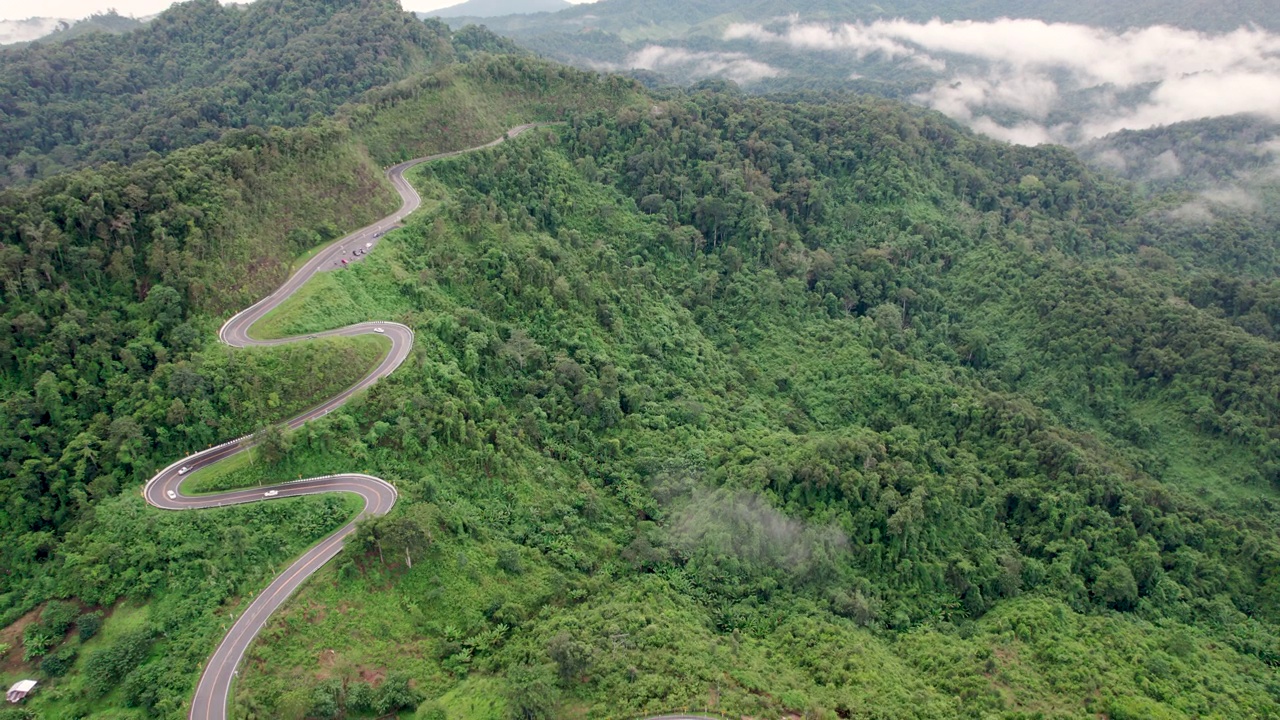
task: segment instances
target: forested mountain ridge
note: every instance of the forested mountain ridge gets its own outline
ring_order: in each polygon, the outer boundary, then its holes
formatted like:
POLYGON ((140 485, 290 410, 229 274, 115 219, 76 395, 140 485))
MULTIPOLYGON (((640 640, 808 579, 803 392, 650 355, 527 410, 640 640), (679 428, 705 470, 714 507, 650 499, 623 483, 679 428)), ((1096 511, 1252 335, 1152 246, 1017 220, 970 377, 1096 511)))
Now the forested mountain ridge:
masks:
POLYGON ((1159 207, 1091 173, 1062 148, 1025 149, 984 141, 935 116, 870 98, 829 105, 782 104, 711 90, 656 99, 651 107, 573 117, 569 129, 423 169, 419 187, 442 200, 354 272, 327 277, 279 318, 279 332, 304 332, 377 314, 403 316, 416 330, 425 361, 394 376, 351 414, 371 433, 344 443, 335 423, 302 432, 280 470, 363 451, 377 471, 401 478, 402 518, 366 525, 351 555, 309 585, 252 655, 236 701, 246 715, 365 706, 369 694, 355 668, 379 665, 398 683, 416 681, 425 717, 464 715, 491 706, 489 717, 561 717, 576 707, 603 714, 641 714, 709 702, 730 714, 893 717, 1266 715, 1275 711, 1280 541, 1276 538, 1280 348, 1184 301, 1183 293, 1218 257, 1197 249, 1225 226, 1167 238, 1159 207), (339 648, 316 663, 314 650, 356 636, 371 646, 339 648), (319 617, 318 609, 346 602, 347 612, 319 617), (412 549, 413 569, 390 558, 412 549))
POLYGON ((944 20, 993 20, 1001 18, 1029 18, 1117 29, 1163 25, 1208 31, 1227 31, 1250 25, 1280 30, 1280 20, 1273 6, 1263 0, 1229 0, 1219 3, 1191 0, 1172 2, 1145 0, 1118 5, 1101 0, 1077 2, 1026 0, 893 0, 879 3, 868 0, 747 0, 602 0, 559 11, 553 15, 531 17, 519 15, 485 18, 486 25, 495 31, 523 35, 591 29, 612 33, 629 40, 641 38, 664 39, 700 26, 711 32, 731 22, 766 22, 793 15, 809 20, 860 22, 899 18, 922 22, 937 18, 944 20))
POLYGON ((421 12, 422 17, 472 17, 483 18, 513 14, 526 14, 561 11, 573 6, 564 0, 469 0, 465 2, 431 11, 421 12))
POLYGON ((704 0, 686 3, 663 0, 607 0, 547 15, 485 18, 486 26, 549 58, 586 68, 628 72, 650 85, 692 84, 707 78, 729 79, 752 93, 790 93, 799 90, 853 91, 901 99, 932 107, 989 136, 1024 144, 1058 143, 1075 146, 1124 128, 1145 128, 1233 113, 1250 113, 1274 119, 1275 110, 1260 99, 1271 95, 1260 88, 1275 83, 1270 51, 1280 20, 1276 9, 1254 0, 1223 4, 1142 2, 1138 3, 974 1, 872 3, 859 0, 813 0, 799 3, 704 0), (1232 82, 1259 83, 1259 93, 1225 91, 1232 82))
POLYGON ((204 490, 341 471, 372 472, 395 483, 401 498, 391 516, 363 524, 347 550, 272 621, 240 672, 234 711, 246 719, 381 716, 520 718, 643 714, 708 703, 732 715, 838 717, 1244 717, 1276 715, 1280 691, 1280 360, 1276 242, 1247 218, 1211 212, 1190 222, 1183 196, 1141 193, 1089 170, 1064 147, 1019 148, 981 138, 936 114, 871 97, 779 103, 712 82, 692 91, 646 92, 630 81, 487 52, 504 42, 475 28, 451 35, 432 23, 442 55, 472 58, 379 87, 304 127, 223 131, 218 140, 121 165, 109 163, 0 191, 0 426, 14 429, 0 440, 0 618, 17 620, 0 639, 0 681, 36 675, 43 683, 30 708, 46 717, 185 717, 190 688, 224 624, 285 560, 351 514, 341 501, 321 498, 161 516, 132 492, 154 469, 194 448, 260 427, 360 376, 380 349, 335 341, 260 353, 208 348, 220 318, 270 289, 307 248, 384 211, 379 168, 399 159, 486 142, 517 121, 565 121, 489 151, 421 168, 414 180, 425 206, 356 267, 319 276, 263 324, 274 334, 308 333, 355 321, 390 318, 415 328, 415 351, 397 372, 351 403, 231 466, 188 478, 204 490))
MULTIPOLYGON (((69 597, 108 607, 125 596, 144 603, 144 631, 129 641, 151 648, 159 630, 178 640, 146 666, 147 686, 128 690, 131 705, 144 692, 148 709, 180 707, 217 631, 217 609, 241 588, 256 589, 275 563, 334 527, 351 509, 342 499, 317 500, 289 508, 236 510, 231 516, 154 518, 133 489, 172 458, 278 420, 358 380, 384 349, 376 343, 319 342, 282 350, 235 352, 206 348, 227 311, 247 305, 279 284, 298 255, 386 212, 393 197, 379 169, 406 156, 451 150, 491 139, 519 121, 560 119, 569 109, 621 105, 638 100, 634 84, 524 59, 478 54, 474 60, 378 89, 367 104, 344 105, 343 114, 298 128, 231 130, 214 141, 122 166, 111 163, 0 191, 0 296, 4 301, 0 335, 0 423, 11 430, 0 444, 0 537, 0 615, 6 624, 50 596, 69 597), (219 582, 208 584, 204 564, 218 565, 219 582), (236 557, 215 558, 224 541, 236 548, 236 557), (236 566, 242 557, 256 558, 254 567, 236 566)), ((40 673, 48 680, 70 670, 81 645, 58 646, 49 623, 32 625, 32 641, 2 639, 0 673, 33 673, 46 656, 59 655, 40 673)), ((110 686, 82 690, 80 670, 71 670, 72 705, 43 710, 59 718, 123 701, 103 699, 110 686)), ((484 33, 460 33, 456 54, 471 54, 484 33)))
POLYGON ((132 162, 152 152, 163 152, 217 138, 227 128, 297 126, 358 98, 361 92, 399 80, 451 55, 450 42, 442 29, 418 21, 392 0, 317 2, 306 0, 271 0, 242 7, 221 5, 217 0, 193 0, 175 5, 139 30, 120 35, 92 34, 64 43, 38 43, 22 48, 0 50, 0 183, 9 183, 103 161, 132 162))
MULTIPOLYGON (((73 21, 53 20, 56 24, 47 31, 34 38, 25 38, 24 41, 38 41, 42 43, 54 43, 63 42, 94 33, 119 34, 130 32, 143 26, 143 21, 130 17, 121 16, 112 9, 104 13, 96 13, 85 18, 73 21)), ((52 20, 44 18, 32 18, 32 20, 52 20)))

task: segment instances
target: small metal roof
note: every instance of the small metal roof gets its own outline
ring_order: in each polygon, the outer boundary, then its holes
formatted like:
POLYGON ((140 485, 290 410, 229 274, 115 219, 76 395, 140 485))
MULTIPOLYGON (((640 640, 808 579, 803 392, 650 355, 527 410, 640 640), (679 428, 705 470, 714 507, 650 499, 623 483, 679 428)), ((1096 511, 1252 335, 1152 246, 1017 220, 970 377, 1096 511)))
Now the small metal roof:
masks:
POLYGON ((17 682, 10 687, 6 694, 6 699, 10 702, 18 702, 24 698, 37 684, 37 680, 25 679, 17 682))

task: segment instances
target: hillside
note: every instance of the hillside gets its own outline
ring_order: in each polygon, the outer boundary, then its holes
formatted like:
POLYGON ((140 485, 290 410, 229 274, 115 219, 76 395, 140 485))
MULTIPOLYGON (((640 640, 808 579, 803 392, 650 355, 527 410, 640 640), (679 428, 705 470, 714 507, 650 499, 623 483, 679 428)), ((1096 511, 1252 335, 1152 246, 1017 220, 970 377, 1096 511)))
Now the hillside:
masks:
POLYGON ((192 0, 174 5, 140 30, 121 35, 93 33, 66 43, 37 43, 21 48, 0 50, 0 185, 47 176, 62 170, 105 161, 126 162, 219 137, 226 130, 250 127, 298 126, 356 99, 366 90, 394 82, 445 58, 450 48, 437 31, 401 11, 395 1, 321 3, 269 0, 244 6, 223 6, 216 0, 192 0))
POLYGON ((298 440, 281 470, 359 455, 382 476, 396 477, 405 499, 394 517, 368 526, 352 552, 310 584, 252 653, 235 701, 245 715, 357 713, 390 688, 425 717, 564 717, 571 714, 636 715, 710 703, 734 716, 981 717, 1038 713, 1050 717, 1264 716, 1275 712, 1276 595, 1277 387, 1280 347, 1184 300, 1217 257, 1197 253, 1210 233, 1230 238, 1228 226, 1162 241, 1157 208, 1091 174, 1063 149, 1016 149, 979 139, 935 117, 870 99, 820 106, 793 106, 706 91, 656 102, 648 111, 578 115, 567 129, 420 170, 419 188, 440 201, 353 272, 327 277, 279 313, 279 332, 303 332, 387 314, 416 326, 423 360, 372 392, 369 401, 298 440), (342 438, 343 422, 372 431, 342 438))
POLYGON ((57 21, 49 30, 27 40, 37 40, 44 44, 63 42, 94 33, 121 34, 130 32, 143 26, 144 22, 134 18, 122 16, 113 10, 103 13, 98 13, 76 21, 57 21))
POLYGON ((382 183, 380 168, 403 155, 445 151, 491 139, 518 122, 559 119, 565 112, 634 103, 633 85, 517 58, 481 58, 382 89, 366 104, 345 106, 343 115, 295 129, 230 131, 222 139, 131 164, 78 171, 0 193, 4 320, 0 325, 0 423, 13 430, 0 442, 0 494, 7 499, 0 517, 1 618, 7 624, 51 597, 77 598, 80 610, 113 613, 103 626, 104 638, 61 641, 60 621, 40 620, 31 626, 32 636, 0 637, 0 678, 36 674, 47 682, 68 673, 38 705, 53 718, 143 702, 149 714, 165 716, 184 701, 217 634, 220 616, 236 611, 241 594, 269 579, 271 567, 349 518, 353 507, 342 499, 326 498, 269 509, 247 508, 225 514, 154 517, 135 492, 138 484, 177 455, 261 428, 335 392, 364 374, 384 348, 336 341, 234 353, 210 345, 222 318, 276 287, 294 262, 317 245, 386 212, 394 196, 382 183), (153 652, 136 677, 148 677, 145 701, 138 686, 111 694, 86 675, 94 651, 121 638, 153 652), (223 583, 202 585, 209 566, 216 566, 223 583))
POLYGON ((1153 190, 1176 189, 1205 190, 1225 187, 1233 183, 1254 184, 1271 180, 1274 175, 1271 171, 1280 157, 1280 123, 1252 115, 1240 115, 1193 121, 1140 131, 1123 131, 1085 144, 1078 150, 1085 159, 1153 190))
MULTIPOLYGON (((372 317, 397 317, 417 330, 416 359, 361 399, 287 439, 280 457, 225 472, 219 486, 351 468, 394 479, 403 499, 392 516, 364 526, 350 551, 305 588, 254 649, 237 687, 241 715, 265 717, 348 716, 423 703, 423 716, 562 717, 572 712, 640 714, 710 702, 733 714, 823 713, 952 718, 1037 711, 1050 716, 1265 715, 1276 712, 1273 673, 1280 608, 1275 594, 1280 346, 1188 300, 1228 260, 1274 278, 1274 243, 1227 223, 1187 228, 1167 219, 1165 209, 1089 173, 1065 150, 1015 148, 980 139, 937 117, 871 98, 826 105, 790 105, 716 92, 641 99, 629 85, 571 74, 525 59, 488 59, 350 114, 350 133, 372 151, 429 109, 519 114, 505 99, 559 87, 577 103, 569 124, 497 149, 422 168, 417 183, 433 205, 351 271, 321 276, 272 320, 276 333, 303 333, 372 317)), ((225 590, 202 594, 170 621, 182 596, 153 588, 143 628, 176 622, 184 643, 157 643, 112 702, 166 716, 214 635, 209 607, 237 607, 225 590), (161 677, 164 703, 142 681, 161 677)), ((136 497, 98 500, 100 520, 71 535, 38 587, 104 607, 122 592, 109 547, 146 554, 149 542, 118 537, 136 497)), ((80 406, 54 376, 25 401, 28 412, 65 413, 80 406)), ((100 697, 74 658, 61 709, 100 697)), ((147 568, 187 571, 181 555, 148 561, 147 568)), ((119 631, 84 655, 129 647, 119 631)), ((325 524, 299 516, 278 521, 303 524, 308 538, 325 524)), ((160 423, 135 412, 143 438, 160 423)), ((201 539, 199 562, 223 562, 201 539)))
MULTIPOLYGON (((65 151, 82 168, 0 190, 0 532, 0 682, 38 676, 43 686, 26 708, 42 717, 183 718, 200 672, 227 625, 289 560, 355 514, 351 502, 334 494, 166 514, 147 506, 136 490, 153 472, 199 447, 258 430, 259 449, 187 477, 196 492, 340 472, 375 473, 397 489, 392 513, 362 522, 346 548, 273 617, 239 669, 235 718, 630 718, 706 705, 734 717, 1271 717, 1280 710, 1280 254, 1268 215, 1202 199, 1193 185, 1138 186, 1092 170, 1063 146, 1023 147, 989 140, 936 113, 881 98, 797 91, 783 99, 748 96, 726 83, 660 90, 503 51, 509 42, 476 27, 455 32, 383 6, 264 0, 241 10, 204 2, 177 6, 144 29, 118 38, 84 37, 59 47, 70 65, 91 69, 110 43, 192 37, 152 87, 185 98, 187 72, 245 91, 244 106, 296 127, 197 125, 165 152, 101 164, 96 134, 65 151), (269 335, 307 334, 354 322, 391 319, 414 329, 413 351, 393 375, 294 433, 265 427, 350 385, 382 357, 382 342, 335 338, 246 351, 213 344, 221 320, 268 292, 319 245, 386 213, 394 203, 381 169, 411 157, 475 146, 531 121, 559 121, 488 150, 435 161, 410 173, 425 203, 358 265, 315 277, 258 328, 269 335), (259 89, 242 78, 268 76, 288 53, 322 64, 259 89), (347 48, 368 27, 388 28, 387 44, 347 48), (232 32, 220 50, 195 18, 232 32)), ((1171 147, 1205 147, 1180 159, 1201 178, 1228 177, 1209 153, 1274 139, 1268 126, 1240 119, 1111 137, 1099 147, 1145 176, 1171 147)), ((30 47, 2 58, 38 65, 50 50, 30 47)), ((161 118, 148 94, 128 101, 161 118)), ((686 16, 720 7, 695 1, 686 16)))
POLYGON ((467 0, 466 2, 432 11, 419 13, 422 17, 469 17, 484 18, 517 14, 527 14, 553 12, 571 8, 572 4, 564 0, 467 0))

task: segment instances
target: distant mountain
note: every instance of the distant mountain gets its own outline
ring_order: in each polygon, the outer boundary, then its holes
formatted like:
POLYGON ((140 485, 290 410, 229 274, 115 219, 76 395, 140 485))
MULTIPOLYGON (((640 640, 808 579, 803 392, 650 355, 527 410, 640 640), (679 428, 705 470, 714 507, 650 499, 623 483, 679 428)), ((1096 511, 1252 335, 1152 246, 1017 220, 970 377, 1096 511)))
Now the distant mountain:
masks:
POLYGON ((591 28, 616 33, 627 39, 679 34, 700 25, 707 29, 735 22, 765 22, 794 15, 810 20, 853 22, 895 18, 922 21, 938 18, 942 20, 991 20, 1001 18, 1030 18, 1053 22, 1067 22, 1114 29, 1166 25, 1205 31, 1227 31, 1252 24, 1265 29, 1280 30, 1280 11, 1271 0, 1135 0, 1124 4, 1108 0, 929 0, 692 0, 602 0, 594 4, 577 5, 550 16, 514 15, 487 23, 493 30, 535 33, 591 28))
POLYGON ((63 42, 94 33, 103 33, 111 35, 117 35, 133 31, 143 26, 145 21, 120 15, 113 9, 105 13, 92 15, 69 25, 64 23, 48 34, 35 39, 43 43, 56 42, 63 42))
POLYGON ((10 20, 0 21, 0 45, 5 45, 30 41, 47 35, 61 28, 69 28, 73 21, 59 18, 33 17, 22 20, 10 20))
POLYGON ((1125 130, 1092 141, 1077 148, 1080 155, 1091 164, 1157 192, 1166 190, 1213 191, 1225 188, 1251 188, 1276 185, 1280 180, 1276 165, 1280 160, 1280 123, 1255 115, 1234 115, 1224 117, 1208 118, 1142 130, 1125 130))
POLYGON ((853 91, 909 100, 937 109, 993 137, 1025 144, 1054 143, 1077 144, 1123 129, 1165 125, 1221 113, 1275 112, 1260 99, 1273 90, 1235 90, 1208 77, 1239 78, 1250 68, 1248 79, 1273 87, 1280 79, 1268 70, 1253 70, 1263 52, 1248 49, 1264 32, 1280 33, 1280 10, 1272 0, 1134 0, 1125 4, 1104 0, 650 0, 603 0, 554 13, 484 18, 484 25, 534 52, 580 67, 629 72, 646 84, 689 84, 708 78, 725 78, 754 92, 853 91), (1058 41, 1081 52, 1034 52, 1035 48, 1058 41), (1203 60, 1190 71, 1176 59, 1190 54, 1203 60), (1095 64, 1084 53, 1106 54, 1095 64), (1045 27, 1044 22, 1088 27, 1045 27))
POLYGON ((554 12, 572 8, 572 4, 563 0, 468 0, 468 1, 438 10, 418 13, 419 17, 464 17, 485 18, 509 15, 554 12))
MULTIPOLYGON (((88 32, 72 43, 44 42, 0 50, 0 184, 50 175, 66 168, 104 161, 131 162, 145 156, 216 138, 230 128, 304 125, 313 115, 328 113, 372 88, 395 82, 453 52, 446 29, 420 21, 402 10, 398 0, 263 0, 244 6, 223 6, 216 0, 193 0, 176 4, 136 31, 121 35, 88 32)), ((124 18, 111 14, 94 18, 98 25, 121 28, 124 18)), ((79 23, 66 32, 78 32, 79 23)))
MULTIPOLYGON (((797 59, 791 49, 725 41, 725 30, 736 24, 751 23, 777 27, 792 19, 806 24, 867 24, 878 20, 899 19, 920 23, 931 21, 989 21, 1016 18, 1087 25, 1117 31, 1160 24, 1205 32, 1225 32, 1248 26, 1280 32, 1280 11, 1271 0, 1136 0, 1125 4, 1106 0, 864 0, 603 0, 592 4, 575 5, 553 13, 486 16, 482 22, 492 30, 513 39, 530 50, 570 64, 597 69, 656 71, 672 82, 696 80, 706 67, 719 68, 718 74, 736 80, 764 81, 757 89, 777 89, 778 83, 768 79, 786 76, 785 87, 849 86, 850 77, 862 79, 857 88, 894 96, 919 91, 935 76, 924 68, 896 61, 885 67, 862 67, 869 55, 873 64, 885 53, 859 52, 855 66, 848 63, 849 53, 831 52, 819 59, 797 59), (637 67, 634 56, 654 43, 685 49, 675 60, 671 55, 641 58, 637 67), (758 64, 745 71, 740 61, 744 52, 758 64), (737 53, 733 59, 707 53, 737 53), (761 62, 775 69, 761 74, 761 62)), ((455 27, 480 20, 474 11, 462 18, 465 9, 478 3, 499 4, 504 0, 474 0, 451 9, 450 22, 455 27)))
POLYGON ((43 43, 54 42, 62 42, 92 33, 120 34, 129 32, 143 26, 151 18, 139 19, 119 15, 114 9, 104 13, 98 14, 79 20, 35 17, 19 21, 0 21, 0 45, 10 45, 38 41, 43 43))

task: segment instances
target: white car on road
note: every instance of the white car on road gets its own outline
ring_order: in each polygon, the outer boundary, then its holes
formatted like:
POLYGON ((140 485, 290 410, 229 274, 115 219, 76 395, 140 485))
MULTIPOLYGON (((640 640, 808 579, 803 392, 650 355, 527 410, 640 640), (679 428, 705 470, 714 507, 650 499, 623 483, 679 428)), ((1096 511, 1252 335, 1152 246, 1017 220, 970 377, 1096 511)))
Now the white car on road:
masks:
POLYGON ((375 327, 373 332, 380 333, 384 333, 384 329, 380 327, 375 327))
POLYGON ((184 475, 191 470, 188 466, 183 466, 178 472, 179 475, 184 475))
POLYGON ((279 490, 269 490, 264 493, 264 497, 274 497, 279 494, 279 490))
POLYGON ((175 491, 171 490, 167 490, 167 496, 171 499, 176 499, 177 496, 175 491))

